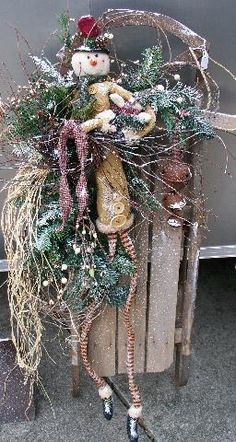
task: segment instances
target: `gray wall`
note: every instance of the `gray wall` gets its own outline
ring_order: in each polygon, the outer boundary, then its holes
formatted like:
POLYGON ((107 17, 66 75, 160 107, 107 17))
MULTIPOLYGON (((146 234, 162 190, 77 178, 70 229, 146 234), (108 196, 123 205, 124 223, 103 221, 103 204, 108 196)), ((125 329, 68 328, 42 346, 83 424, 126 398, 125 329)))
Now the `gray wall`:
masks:
MULTIPOLYGON (((236 35, 235 17, 236 13, 236 0, 197 0, 179 0, 139 1, 93 0, 89 1, 81 0, 71 0, 69 3, 71 12, 71 16, 75 17, 90 13, 94 15, 98 15, 108 8, 124 8, 143 9, 157 11, 171 16, 184 23, 211 42, 211 56, 226 65, 232 70, 236 72, 235 59, 236 35)), ((229 156, 228 176, 224 174, 225 162, 225 152, 222 146, 216 141, 206 144, 204 155, 204 178, 206 205, 210 212, 208 223, 209 231, 205 233, 205 245, 236 244, 235 224, 236 210, 236 150, 234 137, 224 136, 229 156)), ((34 49, 35 53, 39 53, 48 36, 57 26, 56 20, 57 16, 67 5, 67 0, 0 0, 0 43, 1 59, 5 61, 12 75, 17 83, 24 84, 25 79, 18 62, 15 32, 10 25, 16 25, 22 32, 34 49)), ((212 65, 212 71, 220 85, 222 93, 221 106, 221 111, 226 112, 236 113, 236 83, 212 65)), ((135 48, 133 39, 128 37, 134 36, 133 30, 128 34, 123 33, 118 46, 123 51, 134 54, 151 42, 153 34, 149 30, 141 29, 139 33, 135 34, 135 48)), ((56 51, 60 46, 55 38, 50 43, 49 55, 54 56, 56 51)), ((6 95, 7 84, 4 79, 0 77, 0 88, 2 95, 6 95)), ((0 243, 0 254, 2 255, 2 243, 0 243)))

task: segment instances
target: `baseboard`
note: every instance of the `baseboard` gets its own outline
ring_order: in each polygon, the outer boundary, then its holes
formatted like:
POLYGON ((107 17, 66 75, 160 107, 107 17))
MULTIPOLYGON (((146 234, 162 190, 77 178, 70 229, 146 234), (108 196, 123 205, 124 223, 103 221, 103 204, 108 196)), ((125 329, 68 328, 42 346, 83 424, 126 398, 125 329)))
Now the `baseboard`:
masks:
POLYGON ((236 245, 222 245, 220 246, 211 246, 201 247, 200 250, 200 259, 222 258, 232 257, 236 257, 236 245))
MULTIPOLYGON (((200 250, 200 259, 222 258, 232 257, 236 257, 236 245, 222 245, 220 246, 211 246, 201 247, 200 250)), ((0 273, 3 272, 7 272, 8 270, 8 263, 6 259, 0 259, 0 273)))

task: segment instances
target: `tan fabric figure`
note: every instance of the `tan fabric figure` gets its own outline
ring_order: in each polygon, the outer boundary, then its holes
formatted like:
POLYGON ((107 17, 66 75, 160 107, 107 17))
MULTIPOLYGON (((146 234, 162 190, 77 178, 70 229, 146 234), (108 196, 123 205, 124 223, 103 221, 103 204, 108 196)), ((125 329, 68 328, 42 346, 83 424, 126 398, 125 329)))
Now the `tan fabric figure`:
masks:
MULTIPOLYGON (((115 117, 115 113, 110 108, 110 103, 111 101, 119 107, 123 107, 126 101, 134 101, 132 94, 128 91, 115 83, 110 81, 105 81, 101 83, 95 83, 89 86, 89 93, 94 96, 96 100, 94 105, 94 109, 97 114, 95 117, 82 123, 82 128, 87 132, 98 128, 104 132, 116 132, 116 127, 110 123, 115 117)), ((144 129, 140 131, 135 131, 128 129, 123 130, 124 135, 127 140, 132 140, 141 138, 148 134, 155 126, 156 118, 154 111, 148 106, 145 110, 140 112, 137 116, 140 121, 144 121, 146 125, 144 129)))
POLYGON ((123 169, 122 163, 118 155, 111 152, 98 168, 96 172, 97 192, 97 206, 98 218, 96 222, 99 231, 107 234, 121 231, 129 228, 133 222, 133 216, 131 213, 130 203, 127 182, 123 169))
MULTIPOLYGON (((101 83, 95 83, 89 86, 89 93, 94 96, 96 100, 95 105, 95 109, 97 113, 110 109, 110 99, 115 102, 112 98, 114 97, 109 94, 116 94, 123 98, 121 102, 121 108, 125 101, 133 100, 132 93, 126 90, 122 87, 111 81, 105 81, 101 83)), ((114 103, 117 104, 119 103, 114 103)))

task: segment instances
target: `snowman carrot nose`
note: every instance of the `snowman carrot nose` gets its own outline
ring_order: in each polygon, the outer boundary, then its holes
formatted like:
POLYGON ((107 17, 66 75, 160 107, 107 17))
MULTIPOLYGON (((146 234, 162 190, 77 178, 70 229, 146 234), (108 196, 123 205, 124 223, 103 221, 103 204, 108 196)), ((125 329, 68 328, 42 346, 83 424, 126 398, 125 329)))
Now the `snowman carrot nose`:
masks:
POLYGON ((95 66, 97 65, 97 61, 95 60, 90 60, 90 65, 95 66))

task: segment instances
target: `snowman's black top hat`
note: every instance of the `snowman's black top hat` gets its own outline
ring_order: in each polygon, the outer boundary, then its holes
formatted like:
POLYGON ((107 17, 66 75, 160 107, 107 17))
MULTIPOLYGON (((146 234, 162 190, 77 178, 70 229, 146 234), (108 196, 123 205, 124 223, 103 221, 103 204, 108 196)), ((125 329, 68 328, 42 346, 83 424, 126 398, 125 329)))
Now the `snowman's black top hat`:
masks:
POLYGON ((93 45, 83 45, 74 49, 74 52, 97 52, 109 54, 110 52, 106 47, 98 46, 100 47, 93 45))

